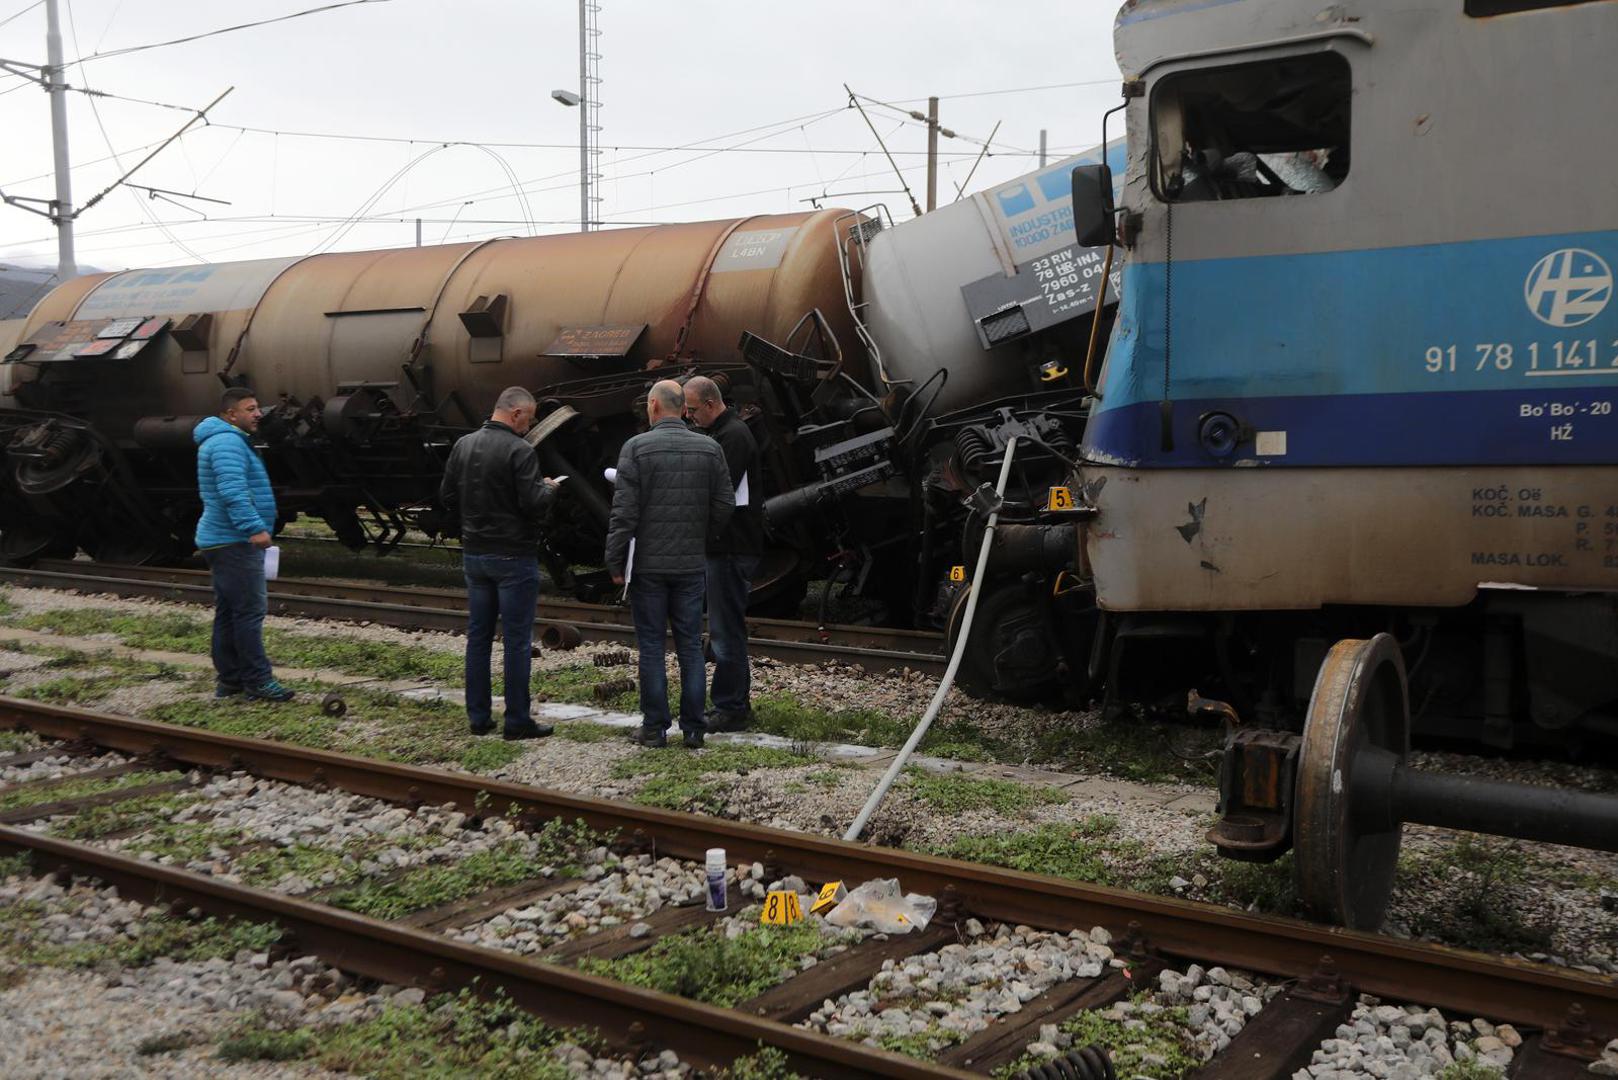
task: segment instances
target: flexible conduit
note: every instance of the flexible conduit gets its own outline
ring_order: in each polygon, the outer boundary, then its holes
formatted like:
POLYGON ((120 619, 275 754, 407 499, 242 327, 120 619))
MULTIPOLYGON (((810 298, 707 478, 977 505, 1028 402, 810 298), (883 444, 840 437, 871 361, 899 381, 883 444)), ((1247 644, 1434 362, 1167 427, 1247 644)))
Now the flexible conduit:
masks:
MULTIPOLYGON (((942 681, 927 710, 844 836, 845 841, 856 841, 863 832, 870 818, 884 800, 893 783, 941 710, 947 694, 954 682, 968 642, 998 519, 997 509, 989 515, 971 583, 959 633, 942 681)), ((1018 437, 1013 436, 1008 439, 996 488, 997 497, 1004 498, 1018 437)))

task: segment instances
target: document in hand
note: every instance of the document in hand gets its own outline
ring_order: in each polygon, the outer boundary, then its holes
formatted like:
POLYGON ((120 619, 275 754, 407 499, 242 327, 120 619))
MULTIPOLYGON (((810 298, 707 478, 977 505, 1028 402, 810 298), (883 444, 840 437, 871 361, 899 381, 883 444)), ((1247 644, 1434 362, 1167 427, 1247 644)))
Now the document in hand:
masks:
POLYGON ((735 489, 734 505, 739 508, 749 505, 749 477, 745 472, 735 489))
POLYGON ((275 580, 278 575, 280 556, 280 547, 272 545, 264 550, 264 572, 266 580, 275 580))

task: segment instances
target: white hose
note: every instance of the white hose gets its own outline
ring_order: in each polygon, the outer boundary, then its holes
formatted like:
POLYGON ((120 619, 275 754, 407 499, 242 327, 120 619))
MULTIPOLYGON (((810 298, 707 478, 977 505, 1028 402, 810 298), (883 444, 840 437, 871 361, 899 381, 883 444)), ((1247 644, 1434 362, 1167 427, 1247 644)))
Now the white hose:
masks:
MULTIPOLYGON (((978 600, 998 519, 998 509, 989 515, 970 588, 956 643, 942 681, 927 710, 844 836, 845 841, 857 841, 871 817, 885 798, 893 783, 937 716, 954 681, 968 642, 978 600)), ((996 489, 997 496, 1003 499, 1018 437, 1012 436, 1008 440, 996 489)))

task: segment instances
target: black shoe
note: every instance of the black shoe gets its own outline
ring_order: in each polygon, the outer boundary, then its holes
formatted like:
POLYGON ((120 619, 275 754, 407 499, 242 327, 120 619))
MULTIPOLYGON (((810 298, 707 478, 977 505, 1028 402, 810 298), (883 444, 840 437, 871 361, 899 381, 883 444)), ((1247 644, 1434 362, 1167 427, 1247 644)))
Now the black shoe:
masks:
POLYGON ((226 699, 244 694, 244 688, 241 684, 222 681, 216 681, 214 696, 217 699, 226 699))
POLYGON ((716 710, 708 716, 706 728, 709 733, 734 732, 744 730, 754 722, 754 712, 750 707, 742 711, 716 710))
POLYGON ((536 723, 531 721, 527 724, 518 728, 507 727, 503 729, 502 736, 504 740, 513 741, 540 738, 552 735, 554 731, 553 725, 536 723))
POLYGON ((667 738, 664 731, 641 727, 631 737, 632 742, 644 748, 663 748, 667 746, 667 738))
POLYGON ((479 737, 488 735, 493 733, 494 727, 492 723, 488 724, 482 725, 469 724, 469 731, 472 736, 479 737))
POLYGON ((683 735, 683 742, 685 747, 689 749, 702 749, 705 744, 704 734, 700 731, 686 731, 683 735))

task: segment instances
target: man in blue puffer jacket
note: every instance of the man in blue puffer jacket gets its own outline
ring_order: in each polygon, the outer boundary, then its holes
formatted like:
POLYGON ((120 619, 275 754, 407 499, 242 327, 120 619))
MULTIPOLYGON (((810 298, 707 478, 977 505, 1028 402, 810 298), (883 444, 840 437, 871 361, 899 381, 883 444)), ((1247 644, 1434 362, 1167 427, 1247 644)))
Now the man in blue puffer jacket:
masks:
POLYGON ((287 701, 295 695, 275 680, 263 645, 262 628, 267 609, 265 555, 276 520, 276 506, 267 471, 249 439, 260 423, 261 410, 252 389, 232 386, 222 394, 221 415, 201 420, 192 434, 198 448, 198 484, 204 508, 194 539, 209 567, 215 599, 211 654, 217 675, 215 696, 221 699, 241 694, 252 700, 287 701))

